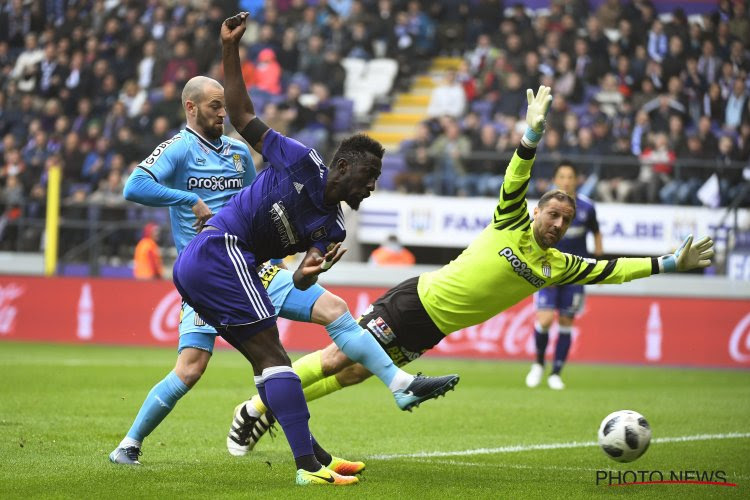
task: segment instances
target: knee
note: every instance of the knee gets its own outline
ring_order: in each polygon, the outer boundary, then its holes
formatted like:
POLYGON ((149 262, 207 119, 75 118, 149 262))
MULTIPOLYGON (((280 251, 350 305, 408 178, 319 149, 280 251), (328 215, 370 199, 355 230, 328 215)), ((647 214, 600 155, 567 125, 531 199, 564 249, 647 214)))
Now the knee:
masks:
POLYGON ((574 318, 570 316, 560 316, 558 322, 561 327, 572 327, 574 320, 574 318))
POLYGON ((553 322, 554 318, 554 311, 549 310, 540 311, 537 315, 536 321, 541 328, 545 329, 549 329, 553 322))
POLYGON ((348 307, 345 301, 341 298, 327 291, 315 303, 313 311, 313 320, 317 323, 327 325, 331 323, 348 311, 348 307))
POLYGON ((175 372, 185 385, 191 388, 198 382, 205 371, 207 365, 199 361, 179 366, 176 368, 175 372))

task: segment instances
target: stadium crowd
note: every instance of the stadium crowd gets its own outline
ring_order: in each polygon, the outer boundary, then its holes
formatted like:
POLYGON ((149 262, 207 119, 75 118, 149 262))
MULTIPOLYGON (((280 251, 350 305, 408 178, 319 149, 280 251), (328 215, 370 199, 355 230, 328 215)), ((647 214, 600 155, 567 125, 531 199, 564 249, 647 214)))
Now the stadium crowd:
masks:
MULTIPOLYGON (((431 116, 395 154, 406 160, 394 183, 400 191, 495 196, 508 155, 521 136, 516 124, 525 105, 525 88, 551 85, 555 99, 531 190, 532 197, 548 188, 552 169, 561 157, 581 158, 581 192, 605 201, 698 204, 697 191, 715 173, 723 205, 738 195, 744 178, 736 163, 750 160, 750 21, 746 1, 722 0, 713 14, 688 18, 680 9, 661 17, 650 0, 588 2, 584 0, 551 1, 551 7, 532 16, 521 4, 511 5, 499 0, 445 0, 438 2, 394 0, 171 0, 9 0, 0 7, 0 199, 4 208, 0 230, 4 247, 17 237, 7 233, 14 218, 44 218, 48 169, 54 164, 63 167, 63 219, 97 217, 104 221, 139 220, 139 209, 123 203, 122 186, 134 166, 184 125, 179 97, 183 83, 199 73, 222 80, 218 36, 221 21, 239 10, 249 10, 254 21, 245 37, 242 72, 265 121, 281 132, 298 137, 326 153, 341 130, 335 121, 346 78, 342 58, 390 57, 399 62, 399 89, 409 88, 412 76, 425 72, 434 55, 462 56, 463 64, 434 89, 429 110, 431 116)), ((105 242, 111 255, 129 253, 141 228, 112 234, 105 242)), ((27 249, 39 249, 40 228, 19 238, 27 249)), ((83 229, 63 243, 70 248, 87 238, 83 229)))

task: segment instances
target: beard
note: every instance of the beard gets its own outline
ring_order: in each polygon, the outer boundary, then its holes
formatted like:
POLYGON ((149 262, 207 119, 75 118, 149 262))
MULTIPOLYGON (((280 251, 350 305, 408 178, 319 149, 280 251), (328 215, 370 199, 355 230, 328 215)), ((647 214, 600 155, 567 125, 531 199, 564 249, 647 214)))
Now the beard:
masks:
POLYGON ((213 140, 217 140, 223 135, 224 129, 223 123, 220 125, 216 124, 214 120, 209 120, 198 108, 197 115, 197 124, 200 130, 205 134, 207 138, 213 140))
POLYGON ((356 211, 357 211, 360 206, 361 202, 362 201, 358 199, 355 199, 351 200, 345 200, 345 203, 351 208, 356 211))

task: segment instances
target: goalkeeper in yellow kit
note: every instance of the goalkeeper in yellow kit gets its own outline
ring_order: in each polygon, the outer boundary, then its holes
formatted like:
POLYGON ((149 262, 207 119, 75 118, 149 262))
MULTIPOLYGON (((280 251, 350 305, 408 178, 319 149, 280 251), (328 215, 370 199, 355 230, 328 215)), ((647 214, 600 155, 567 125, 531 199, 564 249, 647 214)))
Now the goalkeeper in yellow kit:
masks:
MULTIPOLYGON (((492 221, 456 259, 440 269, 406 280, 388 291, 371 305, 359 320, 360 326, 374 336, 397 365, 401 366, 417 358, 440 342, 446 335, 466 327, 478 324, 496 315, 542 288, 553 285, 610 283, 616 284, 665 272, 685 271, 708 266, 713 255, 713 242, 707 237, 694 244, 690 235, 675 253, 663 257, 621 258, 606 260, 586 259, 559 251, 553 248, 563 236, 575 215, 575 199, 560 190, 549 191, 540 198, 532 220, 528 213, 526 194, 537 145, 543 136, 546 115, 552 100, 549 87, 541 86, 535 96, 531 89, 527 90, 527 129, 508 166, 492 221)), ((364 367, 351 361, 333 343, 322 350, 306 355, 292 365, 301 380, 306 399, 310 401, 362 381, 371 375, 364 367)), ((263 406, 258 396, 237 405, 230 433, 242 437, 248 452, 274 422, 274 417, 263 406), (254 406, 264 416, 246 425, 238 415, 245 404, 254 406)), ((239 454, 235 443, 233 454, 239 454)))

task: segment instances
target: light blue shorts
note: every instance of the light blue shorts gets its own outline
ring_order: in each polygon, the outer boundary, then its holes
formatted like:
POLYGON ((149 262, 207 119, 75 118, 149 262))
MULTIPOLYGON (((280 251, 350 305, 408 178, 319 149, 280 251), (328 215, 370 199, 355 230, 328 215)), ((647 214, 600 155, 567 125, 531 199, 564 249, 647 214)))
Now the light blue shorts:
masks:
MULTIPOLYGON (((290 320, 304 322, 310 322, 311 314, 313 306, 320 296, 325 292, 324 288, 316 283, 306 290, 297 289, 293 283, 293 272, 266 263, 258 272, 258 273, 269 295, 278 316, 290 320)), ((212 353, 216 341, 217 331, 201 319, 189 305, 183 302, 180 316, 178 353, 186 347, 200 349, 212 353)))

